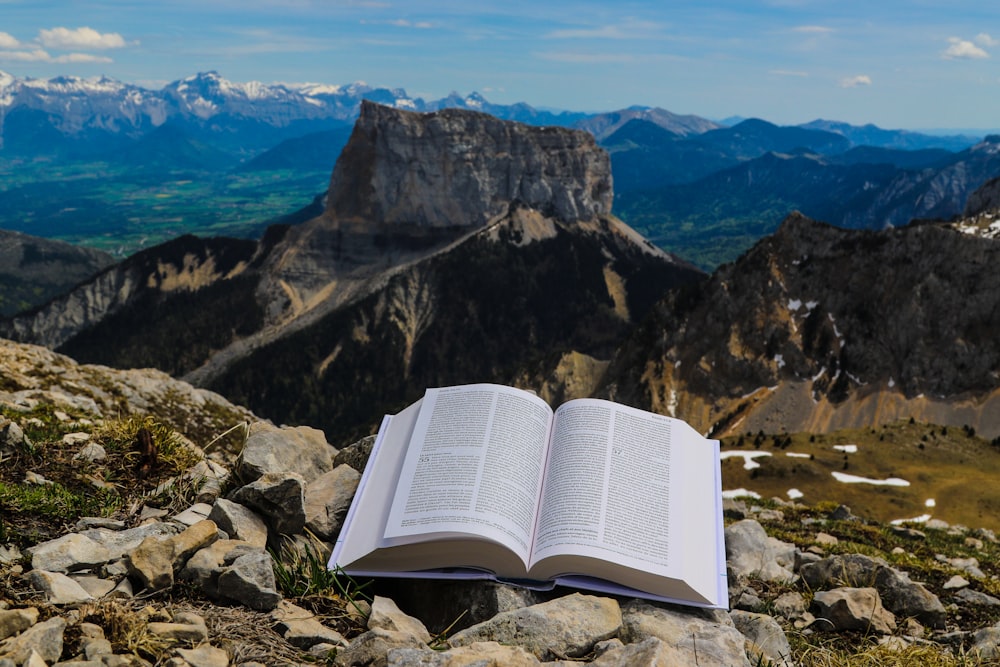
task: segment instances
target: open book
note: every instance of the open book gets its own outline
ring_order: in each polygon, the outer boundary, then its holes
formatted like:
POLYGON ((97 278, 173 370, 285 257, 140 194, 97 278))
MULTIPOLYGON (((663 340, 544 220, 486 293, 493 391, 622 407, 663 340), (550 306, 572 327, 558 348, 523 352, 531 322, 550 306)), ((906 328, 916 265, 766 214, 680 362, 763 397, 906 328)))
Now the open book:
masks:
POLYGON ((594 398, 569 401, 554 412, 542 399, 527 391, 498 385, 477 384, 428 390, 422 400, 384 420, 329 564, 352 575, 439 578, 490 578, 541 587, 564 584, 580 588, 707 607, 727 608, 728 600, 722 518, 719 442, 705 439, 682 421, 594 398))

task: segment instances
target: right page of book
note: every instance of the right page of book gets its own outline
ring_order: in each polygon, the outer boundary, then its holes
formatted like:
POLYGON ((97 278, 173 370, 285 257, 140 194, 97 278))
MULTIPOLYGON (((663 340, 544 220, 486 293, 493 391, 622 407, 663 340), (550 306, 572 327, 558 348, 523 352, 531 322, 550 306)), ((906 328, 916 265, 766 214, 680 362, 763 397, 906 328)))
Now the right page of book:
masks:
POLYGON ((576 574, 605 577, 635 588, 656 587, 655 578, 681 581, 709 601, 718 596, 717 490, 715 477, 717 448, 682 421, 606 401, 583 399, 565 403, 555 414, 531 564, 550 559, 539 568, 549 576, 576 574), (545 571, 548 567, 587 566, 587 571, 545 571))

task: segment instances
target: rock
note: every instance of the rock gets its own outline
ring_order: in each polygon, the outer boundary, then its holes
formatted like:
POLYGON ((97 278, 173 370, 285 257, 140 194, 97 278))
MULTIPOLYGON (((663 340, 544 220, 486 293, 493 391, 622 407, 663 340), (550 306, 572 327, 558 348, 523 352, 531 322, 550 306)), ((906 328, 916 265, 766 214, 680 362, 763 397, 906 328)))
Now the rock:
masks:
POLYGON ((961 589, 969 586, 971 582, 959 575, 953 575, 948 581, 943 584, 942 588, 945 590, 950 590, 961 589))
POLYGON ((334 646, 346 647, 348 643, 339 632, 326 626, 312 613, 283 599, 270 614, 270 618, 275 622, 275 630, 288 642, 299 649, 309 649, 318 644, 326 644, 334 646))
POLYGON ((212 505, 205 503, 196 503, 182 512, 172 517, 172 520, 176 521, 190 527, 201 521, 208 519, 212 509, 212 505))
POLYGON ((28 550, 32 558, 32 568, 52 572, 68 572, 91 569, 100 566, 112 559, 112 554, 107 548, 82 534, 72 533, 37 545, 28 550))
POLYGON ((339 450, 335 456, 333 462, 334 467, 344 464, 348 465, 360 473, 363 473, 372 448, 376 439, 376 435, 369 435, 339 450))
POLYGON ((936 556, 937 560, 944 563, 977 579, 984 579, 986 576, 979 567, 979 560, 973 557, 963 558, 948 558, 940 554, 936 556))
POLYGON ((242 555, 263 550, 240 540, 219 540, 195 553, 187 562, 178 575, 180 579, 193 582, 197 586, 210 598, 219 599, 218 578, 224 568, 242 555))
POLYGON ((963 588, 956 593, 954 597, 967 605, 982 606, 996 606, 1000 605, 1000 599, 984 593, 966 588, 963 588))
POLYGON ((392 667, 536 667, 542 664, 533 654, 518 646, 506 646, 496 642, 478 642, 468 646, 458 647, 443 651, 433 651, 429 649, 407 648, 398 648, 390 649, 387 656, 387 666, 392 667))
POLYGON ((970 653, 978 657, 982 660, 991 661, 1000 658, 1000 622, 998 624, 977 630, 972 635, 971 641, 972 645, 970 653))
POLYGON ((236 490, 231 496, 231 500, 255 510, 260 513, 273 531, 280 535, 294 535, 302 532, 305 525, 305 510, 304 503, 305 479, 298 473, 267 472, 253 482, 236 490))
POLYGON ((878 590, 881 600, 889 611, 900 617, 913 617, 932 628, 941 629, 945 627, 946 612, 939 599, 921 584, 911 581, 906 574, 888 566, 885 561, 858 554, 835 555, 812 564, 803 565, 798 573, 812 590, 822 590, 838 586, 859 587, 873 586, 878 590))
POLYGON ((383 629, 375 629, 366 632, 353 639, 348 647, 337 653, 338 663, 350 667, 384 667, 388 665, 388 657, 394 649, 416 649, 423 651, 427 649, 427 645, 411 635, 391 632, 383 629))
POLYGON ((178 655, 185 660, 190 667, 228 667, 229 663, 228 653, 222 649, 213 647, 208 644, 204 644, 192 649, 177 648, 178 655))
POLYGON ((430 641, 431 637, 425 626, 417 619, 402 612, 392 599, 376 595, 371 605, 368 621, 369 630, 380 629, 391 632, 407 634, 416 638, 425 643, 430 641))
MULTIPOLYGON (((671 646, 657 637, 649 637, 641 641, 626 645, 619 643, 602 653, 589 664, 593 667, 622 667, 645 666, 654 667, 692 664, 688 656, 680 649, 671 646)), ((713 664, 700 662, 697 664, 713 664)))
POLYGON ((322 431, 305 426, 277 428, 265 422, 258 422, 253 425, 237 464, 236 472, 245 483, 254 482, 266 473, 297 473, 308 483, 333 469, 333 457, 336 452, 328 443, 322 431))
POLYGON ((452 646, 462 646, 484 641, 518 644, 543 661, 562 657, 579 657, 588 653, 596 643, 616 635, 622 625, 622 612, 617 602, 611 599, 576 593, 530 607, 500 614, 489 620, 458 632, 450 639, 452 646))
MULTIPOLYGON (((105 461, 108 457, 104 447, 96 443, 88 443, 74 456, 74 460, 81 460, 92 463, 105 461)), ((90 438, 89 434, 85 434, 90 438)))
POLYGON ((34 607, 10 610, 0 610, 0 640, 2 640, 22 632, 36 623, 38 619, 39 613, 38 609, 34 607))
POLYGON ((94 600, 93 596, 89 593, 78 583, 66 575, 58 572, 50 572, 36 569, 29 572, 29 579, 33 587, 44 594, 47 602, 56 605, 71 605, 94 600))
POLYGON ((109 560, 117 560, 140 545, 148 537, 163 537, 175 535, 183 529, 175 524, 157 522, 150 524, 126 530, 111 530, 104 528, 97 528, 81 531, 80 535, 87 537, 108 549, 110 556, 109 560))
POLYGON ((195 645, 208 640, 208 631, 206 623, 203 617, 197 614, 189 612, 178 612, 171 622, 151 622, 147 624, 147 631, 165 641, 173 643, 188 643, 195 645))
POLYGON ((727 564, 738 577, 753 577, 768 581, 777 581, 784 582, 793 581, 797 578, 791 569, 795 560, 795 546, 768 536, 761 525, 756 520, 746 519, 732 524, 725 529, 727 564))
POLYGON ((240 556, 234 560, 231 566, 219 573, 217 591, 220 596, 260 611, 269 611, 275 608, 282 598, 276 589, 276 582, 271 557, 263 551, 254 551, 240 556))
POLYGON ((728 613, 720 611, 675 608, 655 605, 647 601, 633 600, 628 602, 622 610, 623 624, 621 639, 629 645, 654 637, 679 653, 679 657, 671 664, 728 667, 751 667, 745 649, 745 638, 735 627, 728 613))
POLYGON ((6 640, 0 647, 0 659, 7 658, 19 665, 27 661, 32 652, 37 653, 38 657, 46 663, 54 663, 58 661, 63 651, 64 634, 67 624, 66 619, 56 616, 48 620, 34 625, 15 637, 6 640))
POLYGON ((266 547, 268 536, 267 526, 262 518, 244 505, 220 498, 215 503, 208 517, 213 522, 232 539, 242 540, 254 546, 262 548, 266 547))
POLYGON ((71 575, 71 579, 74 581, 95 599, 102 598, 116 588, 116 582, 112 580, 106 579, 91 575, 71 575))
POLYGON ((304 504, 306 527, 322 540, 332 540, 336 538, 359 483, 361 474, 346 464, 342 464, 308 483, 304 495, 304 504))
POLYGON ((791 657, 791 649, 784 631, 775 619, 768 615, 736 610, 729 614, 735 626, 746 638, 747 642, 746 647, 749 654, 760 662, 766 662, 774 667, 795 667, 791 657))
POLYGON ((127 554, 128 565, 130 576, 138 580, 142 587, 153 591, 166 589, 173 585, 174 572, 179 571, 194 553, 215 541, 218 537, 218 530, 214 522, 203 520, 172 537, 150 536, 143 540, 140 545, 127 554))
POLYGON ((543 128, 504 122, 485 114, 449 109, 429 114, 418 114, 364 101, 353 134, 335 167, 330 183, 327 209, 332 218, 366 220, 379 225, 409 224, 436 228, 480 227, 508 210, 509 202, 517 201, 570 223, 610 214, 612 199, 610 159, 589 133, 552 127, 543 128))
POLYGON ((812 626, 822 630, 873 632, 879 634, 891 634, 896 628, 895 616, 883 607, 878 591, 874 588, 850 588, 846 587, 827 591, 820 591, 815 594, 811 610, 819 620, 812 626))

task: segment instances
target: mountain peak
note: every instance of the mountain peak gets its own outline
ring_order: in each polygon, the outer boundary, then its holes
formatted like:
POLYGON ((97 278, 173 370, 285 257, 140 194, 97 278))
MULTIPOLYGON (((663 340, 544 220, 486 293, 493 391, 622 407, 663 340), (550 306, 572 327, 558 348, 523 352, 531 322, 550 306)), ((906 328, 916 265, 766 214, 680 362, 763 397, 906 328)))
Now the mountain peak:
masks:
POLYGON ((517 202, 566 222, 591 219, 611 212, 612 190, 609 158, 588 133, 563 128, 530 126, 498 119, 475 111, 448 109, 426 114, 414 113, 364 100, 354 132, 336 164, 330 186, 328 215, 341 220, 355 219, 380 224, 409 224, 434 228, 483 226, 517 202))

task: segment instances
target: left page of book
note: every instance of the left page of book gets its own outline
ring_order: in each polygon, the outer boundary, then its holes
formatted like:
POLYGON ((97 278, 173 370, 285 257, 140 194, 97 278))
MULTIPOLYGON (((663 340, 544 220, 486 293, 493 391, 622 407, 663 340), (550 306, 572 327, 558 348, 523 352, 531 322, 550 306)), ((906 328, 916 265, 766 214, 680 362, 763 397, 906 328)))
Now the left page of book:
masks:
MULTIPOLYGON (((529 392, 499 385, 478 384, 427 390, 399 476, 399 481, 386 524, 385 545, 394 545, 424 541, 470 537, 503 545, 527 563, 541 488, 552 410, 545 402, 529 392)), ((525 564, 515 571, 505 566, 498 576, 524 576, 525 564)), ((469 564, 455 561, 449 565, 461 566, 469 564)))
POLYGON ((418 401, 396 415, 387 415, 383 420, 353 500, 336 541, 329 563, 330 568, 340 567, 346 568, 382 547, 384 529, 406 451, 422 402, 418 401))

